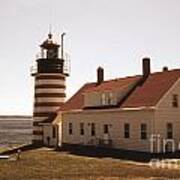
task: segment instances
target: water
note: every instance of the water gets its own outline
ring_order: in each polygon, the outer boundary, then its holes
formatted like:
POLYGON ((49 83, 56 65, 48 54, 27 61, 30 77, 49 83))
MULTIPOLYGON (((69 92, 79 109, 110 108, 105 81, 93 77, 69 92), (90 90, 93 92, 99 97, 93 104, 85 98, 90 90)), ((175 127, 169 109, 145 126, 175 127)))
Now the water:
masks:
POLYGON ((1 145, 6 144, 26 144, 31 143, 32 137, 32 117, 28 116, 0 116, 0 143, 1 145))

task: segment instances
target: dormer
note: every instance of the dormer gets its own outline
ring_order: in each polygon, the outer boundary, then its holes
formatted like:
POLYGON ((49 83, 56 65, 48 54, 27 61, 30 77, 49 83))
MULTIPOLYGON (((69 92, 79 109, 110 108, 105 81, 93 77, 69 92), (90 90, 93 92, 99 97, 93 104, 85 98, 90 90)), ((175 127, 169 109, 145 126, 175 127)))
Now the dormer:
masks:
POLYGON ((113 106, 117 105, 117 93, 113 91, 109 92, 92 92, 84 93, 84 107, 98 107, 113 106))
POLYGON ((129 77, 118 79, 111 80, 107 81, 104 81, 104 71, 101 67, 97 69, 97 84, 92 88, 90 90, 83 93, 84 99, 84 108, 90 108, 97 107, 101 108, 106 107, 118 106, 119 104, 128 94, 137 84, 139 81, 139 77, 129 77))

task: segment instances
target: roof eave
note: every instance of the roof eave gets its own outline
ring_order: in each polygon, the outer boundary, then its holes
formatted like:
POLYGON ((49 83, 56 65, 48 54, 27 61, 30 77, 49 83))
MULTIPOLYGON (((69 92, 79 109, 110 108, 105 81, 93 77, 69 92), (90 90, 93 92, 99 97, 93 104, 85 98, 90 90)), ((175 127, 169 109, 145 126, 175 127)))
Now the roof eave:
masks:
POLYGON ((120 111, 118 112, 133 111, 151 111, 156 110, 156 107, 154 106, 143 106, 139 107, 130 107, 120 108, 104 109, 93 109, 87 110, 81 109, 77 109, 66 111, 61 112, 62 114, 75 113, 84 113, 88 112, 86 113, 93 112, 115 112, 120 111))
POLYGON ((157 108, 154 106, 141 106, 139 107, 129 107, 119 108, 123 111, 133 111, 136 110, 134 111, 141 110, 154 110, 157 108))

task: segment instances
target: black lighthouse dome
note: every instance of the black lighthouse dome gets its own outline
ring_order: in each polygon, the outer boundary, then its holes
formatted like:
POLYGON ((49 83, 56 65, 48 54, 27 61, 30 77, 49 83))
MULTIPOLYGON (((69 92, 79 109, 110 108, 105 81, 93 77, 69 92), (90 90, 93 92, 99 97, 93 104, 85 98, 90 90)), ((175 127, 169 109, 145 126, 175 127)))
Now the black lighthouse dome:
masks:
POLYGON ((41 49, 41 56, 38 60, 37 58, 37 67, 38 73, 60 73, 64 74, 64 59, 60 58, 59 57, 59 49, 60 45, 54 42, 53 43, 53 38, 51 33, 49 33, 48 36, 47 40, 46 40, 40 45, 41 49))

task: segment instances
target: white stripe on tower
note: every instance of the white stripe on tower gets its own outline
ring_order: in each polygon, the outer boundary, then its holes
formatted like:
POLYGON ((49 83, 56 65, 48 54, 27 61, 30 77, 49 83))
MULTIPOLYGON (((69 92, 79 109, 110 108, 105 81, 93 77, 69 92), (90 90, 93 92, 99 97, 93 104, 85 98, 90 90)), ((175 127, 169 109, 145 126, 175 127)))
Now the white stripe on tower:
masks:
POLYGON ((37 97, 39 98, 35 98, 35 102, 38 103, 44 103, 48 102, 46 103, 50 102, 48 103, 54 102, 58 102, 56 103, 60 102, 64 102, 65 100, 64 96, 63 98, 61 97, 37 97))
POLYGON ((35 86, 38 85, 48 84, 49 85, 53 84, 58 85, 59 84, 64 85, 65 81, 64 83, 64 80, 59 79, 61 80, 55 79, 51 79, 53 80, 47 79, 40 79, 35 81, 35 86))
POLYGON ((64 93, 64 89, 60 88, 47 89, 43 88, 37 88, 36 91, 36 93, 39 93, 37 94, 42 93, 64 93))

